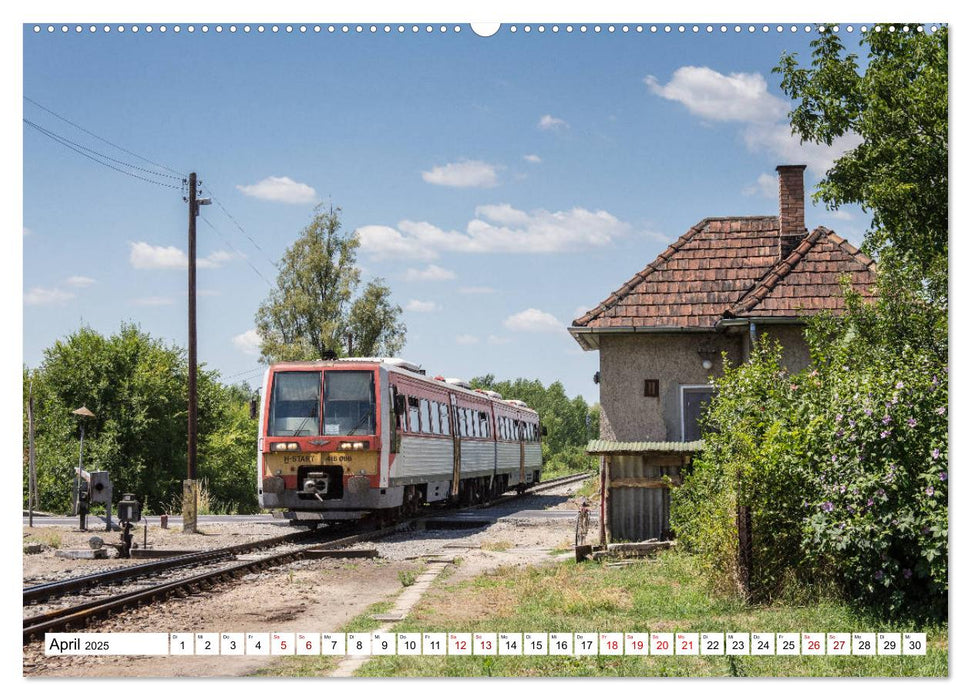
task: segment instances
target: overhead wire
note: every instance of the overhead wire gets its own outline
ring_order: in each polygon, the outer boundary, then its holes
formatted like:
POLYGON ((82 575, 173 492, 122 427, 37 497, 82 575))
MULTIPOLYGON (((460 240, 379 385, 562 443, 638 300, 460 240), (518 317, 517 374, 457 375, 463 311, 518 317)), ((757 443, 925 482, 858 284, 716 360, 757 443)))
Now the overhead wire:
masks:
POLYGON ((273 284, 253 265, 246 256, 239 251, 222 233, 215 225, 207 219, 204 215, 200 214, 199 216, 224 242, 237 255, 245 260, 251 268, 266 284, 272 288, 273 284))
POLYGON ((264 368, 261 366, 254 369, 244 371, 222 377, 222 379, 226 380, 236 378, 238 377, 249 378, 258 374, 264 371, 264 368))
POLYGON ((204 186, 203 190, 209 195, 212 200, 235 226, 266 259, 274 268, 279 269, 278 263, 272 260, 261 246, 253 239, 236 218, 228 210, 216 196, 208 186, 204 186))
POLYGON ((111 164, 114 162, 139 171, 148 172, 163 177, 170 178, 174 176, 147 170, 116 159, 76 143, 31 121, 26 118, 22 118, 25 124, 58 143, 95 162, 118 172, 143 181, 163 187, 180 190, 183 186, 157 181, 111 164))
POLYGON ((181 178, 185 178, 186 175, 161 163, 159 163, 108 140, 72 121, 25 95, 23 99, 64 122, 93 137, 117 149, 155 166, 168 171, 181 178))

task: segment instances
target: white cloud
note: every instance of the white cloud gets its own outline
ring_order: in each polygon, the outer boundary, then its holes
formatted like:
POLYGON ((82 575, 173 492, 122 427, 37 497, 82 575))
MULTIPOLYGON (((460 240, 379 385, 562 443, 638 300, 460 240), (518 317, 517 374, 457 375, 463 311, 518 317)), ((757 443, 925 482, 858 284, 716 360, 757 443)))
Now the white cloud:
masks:
POLYGON ((579 318, 586 314, 590 309, 585 306, 578 306, 575 310, 573 314, 573 319, 579 318))
POLYGON ((261 339, 255 328, 246 331, 233 337, 232 342, 235 347, 245 354, 255 356, 260 355, 260 345, 261 339))
POLYGON ((69 286, 82 288, 90 286, 97 282, 92 278, 81 276, 73 276, 64 281, 69 286))
POLYGON ((555 332, 563 330, 565 326, 551 314, 534 308, 530 308, 510 316, 504 322, 505 327, 513 331, 534 332, 555 332))
POLYGON ((428 301, 413 300, 408 301, 404 310, 413 312, 424 313, 433 312, 439 310, 439 306, 434 302, 428 301))
MULTIPOLYGON (((667 84, 661 84, 655 76, 649 75, 643 80, 651 92, 663 98, 681 103, 692 113, 706 120, 726 122, 738 122, 744 124, 741 133, 744 143, 752 152, 767 152, 777 163, 792 164, 805 164, 814 175, 822 176, 839 156, 863 142, 857 134, 848 134, 838 139, 830 146, 812 143, 800 143, 800 139, 792 134, 787 119, 789 108, 787 101, 770 93, 766 79, 760 73, 733 73, 726 75, 707 67, 684 66, 675 70, 667 84)), ((742 192, 749 194, 769 191, 761 176, 755 188, 748 187, 742 192)))
POLYGON ((488 335, 487 342, 492 345, 501 345, 510 343, 511 339, 495 335, 488 335))
POLYGON ((467 223, 465 232, 441 229, 428 222, 401 221, 397 229, 381 226, 366 226, 358 230, 361 242, 361 250, 376 257, 393 258, 433 259, 443 252, 478 253, 549 253, 574 251, 607 246, 615 239, 630 232, 631 226, 603 210, 591 211, 578 207, 565 211, 552 212, 542 209, 526 212, 505 204, 478 206, 475 211, 476 217, 467 223))
POLYGON ((378 225, 367 225, 357 229, 361 250, 380 258, 406 258, 424 260, 430 260, 438 257, 438 252, 431 248, 422 246, 420 241, 407 237, 394 228, 378 225))
POLYGON ((273 201, 291 204, 302 204, 313 203, 318 198, 315 189, 306 184, 297 182, 288 177, 282 177, 270 176, 253 185, 237 185, 236 188, 248 196, 267 201, 273 201))
POLYGON ((834 141, 832 145, 812 143, 800 143, 799 137, 791 133, 791 127, 786 123, 768 124, 749 124, 743 131, 742 136, 748 148, 754 152, 767 151, 773 155, 778 163, 795 164, 806 164, 809 170, 817 176, 822 176, 842 154, 854 148, 862 142, 862 138, 854 133, 845 134, 834 141))
POLYGON ((759 73, 735 73, 725 75, 706 67, 684 66, 675 70, 667 85, 661 85, 654 76, 650 75, 643 79, 652 92, 666 99, 679 102, 694 114, 715 121, 775 122, 784 117, 788 111, 786 101, 769 93, 765 78, 759 73))
POLYGON ((24 305, 53 305, 62 303, 74 298, 75 294, 55 288, 34 287, 24 294, 24 305))
POLYGON ((498 183, 497 166, 480 161, 472 160, 464 160, 434 167, 429 171, 422 172, 422 177, 425 182, 438 185, 463 188, 474 187, 495 187, 498 183))
MULTIPOLYGON (((145 242, 130 243, 130 264, 137 269, 186 269, 188 265, 188 256, 180 249, 173 246, 154 246, 145 242)), ((218 268, 225 262, 237 258, 236 254, 220 250, 214 252, 205 258, 197 258, 197 268, 218 268)))
POLYGON ((778 196, 778 178, 766 173, 760 174, 755 183, 746 186, 743 190, 743 194, 750 196, 757 195, 767 198, 774 198, 778 196))
POLYGON ((408 268, 403 276, 404 280, 410 282, 441 281, 455 279, 456 275, 453 271, 431 264, 423 269, 408 268))
POLYGON ((492 294, 496 292, 496 289, 486 286, 469 286, 465 287, 459 287, 458 292, 462 294, 492 294))
POLYGON ((541 130, 557 130, 563 128, 568 128, 569 124, 564 120, 553 116, 549 114, 546 114, 541 117, 537 125, 541 130))
POLYGON ((523 159, 529 163, 538 164, 542 162, 541 156, 534 154, 528 154, 523 156, 523 159))
POLYGON ((140 306, 161 306, 170 305, 174 303, 173 299, 169 297, 152 296, 150 297, 143 297, 130 300, 132 304, 140 306))
POLYGON ((853 221, 856 217, 850 212, 843 210, 831 210, 825 212, 825 216, 834 219, 844 221, 853 221))
POLYGON ((457 335, 455 340, 457 344, 464 345, 470 345, 479 343, 479 338, 473 335, 467 334, 457 335))

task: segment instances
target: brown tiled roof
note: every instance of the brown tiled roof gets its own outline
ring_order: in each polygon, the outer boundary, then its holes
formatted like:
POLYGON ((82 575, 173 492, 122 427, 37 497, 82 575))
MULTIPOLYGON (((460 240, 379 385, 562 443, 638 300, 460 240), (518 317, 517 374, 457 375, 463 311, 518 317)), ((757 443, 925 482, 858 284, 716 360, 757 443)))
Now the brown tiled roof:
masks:
POLYGON ((725 317, 797 316, 828 309, 842 309, 840 278, 847 275, 868 294, 875 277, 873 261, 827 229, 819 228, 809 234, 784 260, 780 261, 779 219, 776 215, 755 217, 707 218, 696 224, 651 263, 595 308, 573 322, 573 326, 593 329, 634 327, 709 328, 725 317))
POLYGON ((776 264, 763 279, 730 309, 726 315, 736 317, 756 316, 761 317, 808 315, 822 310, 843 311, 845 304, 841 283, 845 278, 863 297, 872 298, 875 278, 875 262, 829 229, 819 227, 807 236, 786 259, 776 264))

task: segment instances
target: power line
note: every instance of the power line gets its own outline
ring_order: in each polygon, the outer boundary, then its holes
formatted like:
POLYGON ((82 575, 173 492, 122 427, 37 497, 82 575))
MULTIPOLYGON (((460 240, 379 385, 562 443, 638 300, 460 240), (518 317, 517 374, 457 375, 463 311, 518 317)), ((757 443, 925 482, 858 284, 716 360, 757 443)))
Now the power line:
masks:
POLYGON ((236 373, 222 378, 223 380, 227 380, 239 377, 247 378, 251 378, 251 376, 255 376, 259 373, 263 372, 264 368, 261 366, 254 369, 248 370, 241 372, 236 373))
POLYGON ((24 95, 23 99, 29 102, 44 111, 87 134, 113 147, 148 163, 168 171, 181 179, 186 177, 184 173, 181 173, 163 164, 151 160, 141 155, 112 142, 92 132, 76 123, 57 113, 47 107, 24 95))
POLYGON ((241 253, 206 217, 200 214, 199 217, 211 228, 212 228, 230 249, 240 257, 244 259, 251 268, 266 284, 272 288, 273 284, 269 282, 249 260, 246 256, 241 253))
POLYGON ((140 167, 130 163, 116 159, 70 140, 62 136, 37 125, 25 119, 30 124, 45 131, 50 135, 55 136, 62 141, 75 147, 82 149, 87 152, 92 153, 113 162, 139 171, 166 178, 178 180, 182 180, 183 178, 140 167))
POLYGON ((226 208, 209 188, 205 186, 205 190, 212 200, 232 222, 241 233, 251 242, 253 246, 261 252, 267 260, 274 268, 279 269, 279 265, 268 257, 266 252, 249 234, 242 226, 239 222, 226 208))
MULTIPOLYGON (((118 172, 143 181, 163 187, 180 190, 182 186, 157 181, 118 167, 107 161, 116 162, 138 170, 146 170, 136 166, 118 161, 106 155, 80 145, 27 119, 23 118, 25 124, 58 143, 95 162, 118 172)), ((146 171, 163 177, 173 177, 168 175, 146 171)))

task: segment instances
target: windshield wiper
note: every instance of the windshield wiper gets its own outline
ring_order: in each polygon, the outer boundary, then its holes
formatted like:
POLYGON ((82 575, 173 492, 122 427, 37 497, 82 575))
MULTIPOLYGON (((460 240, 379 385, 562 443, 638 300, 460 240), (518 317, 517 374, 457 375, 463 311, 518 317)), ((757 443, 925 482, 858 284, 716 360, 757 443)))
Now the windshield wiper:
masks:
POLYGON ((311 418, 315 418, 316 409, 314 409, 313 413, 305 418, 297 428, 292 432, 292 436, 298 436, 301 431, 302 431, 304 427, 311 418))
POLYGON ((371 415, 369 411, 363 415, 359 420, 357 424, 351 429, 348 435, 352 435, 355 434, 356 430, 361 427, 366 421, 369 422, 371 415))

